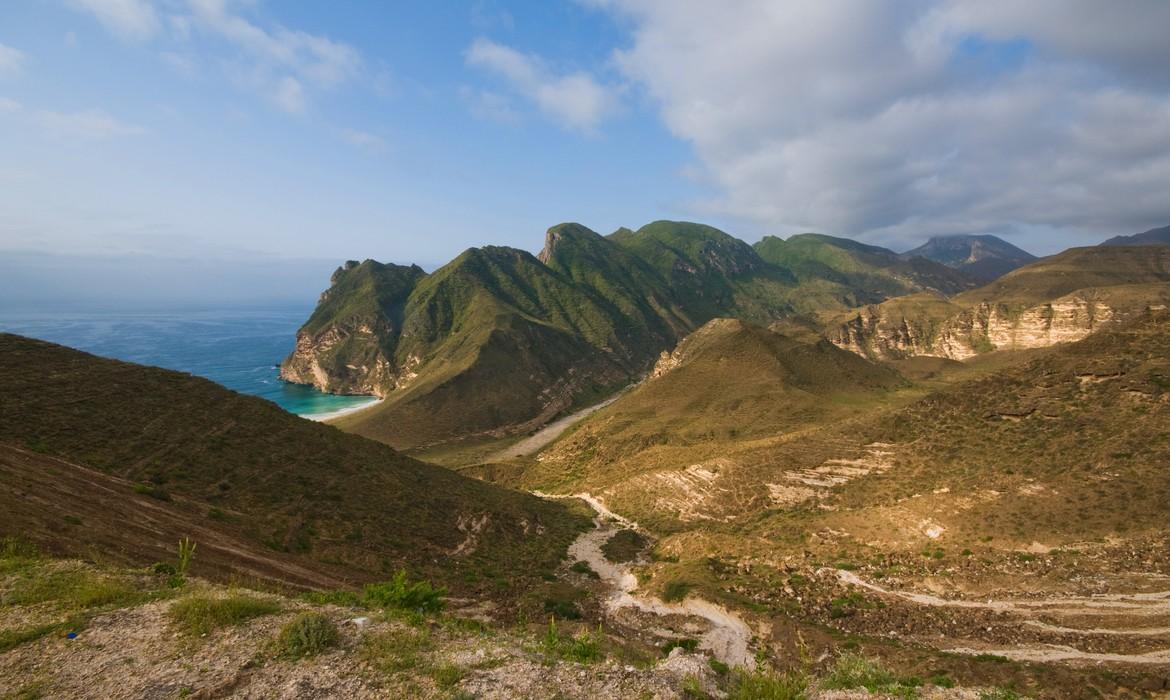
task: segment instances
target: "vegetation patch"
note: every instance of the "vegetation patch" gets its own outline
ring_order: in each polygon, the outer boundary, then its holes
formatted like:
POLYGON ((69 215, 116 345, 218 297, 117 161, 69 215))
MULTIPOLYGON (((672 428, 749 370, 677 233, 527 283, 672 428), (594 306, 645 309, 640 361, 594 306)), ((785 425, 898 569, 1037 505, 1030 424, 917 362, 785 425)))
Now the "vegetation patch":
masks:
POLYGON ((797 673, 777 673, 767 669, 761 668, 751 672, 740 670, 734 674, 728 696, 729 700, 804 700, 809 681, 805 675, 797 673))
POLYGON ((688 594, 693 587, 692 583, 682 580, 673 580, 664 585, 661 597, 664 601, 671 602, 677 602, 683 600, 688 594))
POLYGON ((540 650, 547 658, 588 664, 601 660, 604 656, 600 643, 599 634, 595 635, 587 630, 583 630, 574 635, 570 635, 558 629, 555 619, 551 619, 548 627, 540 642, 540 650))
POLYGON ((899 697, 914 697, 917 693, 917 688, 923 684, 919 679, 898 677, 874 660, 855 654, 845 654, 838 658, 832 667, 817 683, 818 687, 825 690, 853 690, 863 688, 871 692, 899 697))
POLYGON ((634 561, 649 543, 645 537, 633 530, 620 530, 607 540, 601 547, 602 552, 608 561, 618 563, 625 563, 634 561))
POLYGON ((338 630, 334 622, 327 616, 318 612, 304 612, 283 627, 276 641, 277 649, 281 655, 290 658, 304 658, 314 656, 337 645, 339 638, 338 630))
POLYGON ((264 599, 242 595, 231 595, 223 598, 217 598, 206 596, 194 596, 176 601, 169 610, 169 615, 173 623, 186 633, 194 635, 203 635, 226 626, 239 625, 258 617, 278 613, 281 608, 277 603, 264 599))

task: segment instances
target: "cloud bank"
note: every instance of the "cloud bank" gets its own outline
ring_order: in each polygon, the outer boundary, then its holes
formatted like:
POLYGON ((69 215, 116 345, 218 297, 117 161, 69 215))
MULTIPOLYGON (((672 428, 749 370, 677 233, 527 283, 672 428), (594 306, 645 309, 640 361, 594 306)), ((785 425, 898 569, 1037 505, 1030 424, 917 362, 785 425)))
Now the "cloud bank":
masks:
POLYGON ((1163 31, 1170 25, 1170 3, 1154 0, 1105 3, 1094 0, 819 0, 815 2, 756 0, 711 3, 700 0, 590 0, 631 28, 630 45, 614 54, 622 74, 649 94, 670 132, 692 144, 702 178, 719 194, 700 204, 701 211, 740 219, 760 232, 823 231, 869 238, 886 244, 908 246, 929 235, 972 232, 1048 231, 1049 247, 1083 242, 1076 235, 1130 232, 1170 221, 1170 44, 1163 31))

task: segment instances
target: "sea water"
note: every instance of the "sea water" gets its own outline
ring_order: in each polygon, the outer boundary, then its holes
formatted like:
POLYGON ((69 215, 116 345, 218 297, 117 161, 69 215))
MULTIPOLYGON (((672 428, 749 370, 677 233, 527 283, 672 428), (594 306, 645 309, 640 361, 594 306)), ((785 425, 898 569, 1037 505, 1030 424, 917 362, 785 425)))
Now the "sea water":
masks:
POLYGON ((188 309, 139 311, 24 311, 0 309, 0 331, 41 339, 105 357, 180 371, 207 378, 235 391, 266 398, 292 413, 312 418, 373 403, 373 397, 336 396, 279 380, 277 364, 293 350, 296 331, 312 311, 311 307, 285 306, 269 308, 188 309))

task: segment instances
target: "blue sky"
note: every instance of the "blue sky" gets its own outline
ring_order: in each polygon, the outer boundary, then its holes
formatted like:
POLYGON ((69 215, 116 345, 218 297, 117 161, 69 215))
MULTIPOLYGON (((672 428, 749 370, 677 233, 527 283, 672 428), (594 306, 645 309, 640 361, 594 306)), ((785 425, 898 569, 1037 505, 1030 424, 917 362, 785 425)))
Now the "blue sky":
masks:
POLYGON ((905 250, 932 235, 993 232, 1039 254, 1170 223, 1170 43, 1164 40, 1170 2, 1137 0, 1118 5, 1087 0, 826 0, 818 3, 740 0, 728 5, 690 0, 579 0, 560 2, 276 2, 272 0, 48 0, 0 5, 0 251, 82 256, 246 261, 380 259, 437 266, 470 245, 503 244, 537 250, 548 225, 577 220, 603 233, 665 217, 709 222, 747 240, 814 229, 905 250))
POLYGON ((545 116, 490 70, 467 64, 467 52, 478 39, 506 43, 539 55, 551 76, 582 70, 602 80, 619 35, 611 16, 578 5, 541 3, 504 7, 485 2, 406 5, 388 11, 385 3, 305 3, 245 4, 235 8, 244 22, 271 34, 287 27, 346 45, 356 59, 317 84, 305 67, 276 65, 212 30, 191 29, 184 38, 162 25, 143 36, 122 32, 69 4, 5 5, 0 40, 25 54, 19 74, 0 82, 0 96, 20 105, 1 116, 0 145, 4 157, 3 248, 89 254, 145 253, 202 256, 266 253, 284 257, 371 257, 439 264, 469 246, 495 242, 539 249, 544 228, 563 220, 580 220, 603 231, 682 213, 697 187, 678 175, 689 159, 687 145, 671 137, 646 105, 630 99, 607 114, 604 129, 545 116), (285 77, 298 81, 302 99, 283 104, 278 88, 285 77))

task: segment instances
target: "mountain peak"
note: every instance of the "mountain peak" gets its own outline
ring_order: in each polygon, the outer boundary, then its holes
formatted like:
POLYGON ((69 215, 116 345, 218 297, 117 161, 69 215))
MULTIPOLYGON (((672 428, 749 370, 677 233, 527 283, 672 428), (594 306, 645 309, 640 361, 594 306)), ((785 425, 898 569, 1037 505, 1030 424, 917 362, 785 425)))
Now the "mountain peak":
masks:
POLYGON ((550 227, 546 233, 544 246, 537 257, 542 263, 547 264, 552 260, 556 247, 564 241, 576 238, 602 238, 599 234, 580 224, 572 222, 567 222, 550 227))
POLYGON ((1138 234, 1117 236, 1109 239, 1100 244, 1102 246, 1137 246, 1170 245, 1170 225, 1149 230, 1138 234))
POLYGON ((922 257, 961 271, 978 282, 988 283, 1008 272, 1036 260, 1035 256, 996 236, 987 234, 956 234, 931 237, 925 244, 903 254, 903 258, 922 257))

